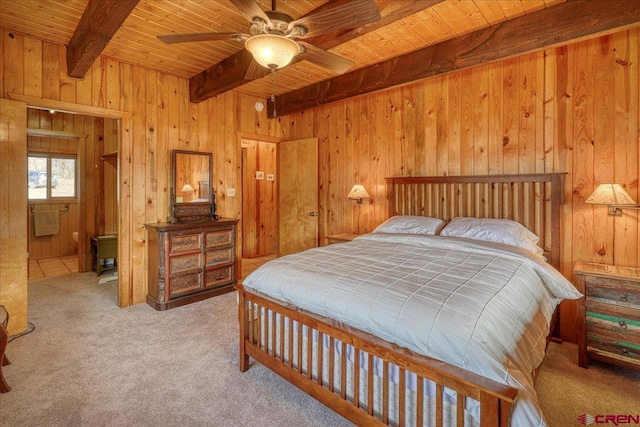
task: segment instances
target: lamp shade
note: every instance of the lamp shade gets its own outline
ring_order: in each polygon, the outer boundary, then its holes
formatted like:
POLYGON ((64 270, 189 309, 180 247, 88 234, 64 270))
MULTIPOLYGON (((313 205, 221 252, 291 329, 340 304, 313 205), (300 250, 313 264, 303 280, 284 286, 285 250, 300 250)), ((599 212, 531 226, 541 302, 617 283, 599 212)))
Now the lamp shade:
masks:
POLYGON ((629 196, 619 184, 600 184, 592 194, 587 199, 584 203, 611 205, 635 205, 635 201, 629 196))
POLYGON ((362 203, 362 199, 364 198, 368 198, 370 197, 363 185, 354 185, 351 190, 347 196, 349 199, 358 200, 358 203, 362 203))
POLYGON ((264 67, 272 69, 278 69, 288 65, 291 61, 300 51, 300 46, 293 40, 283 36, 275 34, 262 34, 253 36, 246 40, 245 47, 253 56, 256 61, 264 67))
POLYGON ((184 193, 186 192, 189 193, 193 193, 195 191, 193 187, 189 184, 185 184, 182 188, 182 190, 180 190, 184 193))

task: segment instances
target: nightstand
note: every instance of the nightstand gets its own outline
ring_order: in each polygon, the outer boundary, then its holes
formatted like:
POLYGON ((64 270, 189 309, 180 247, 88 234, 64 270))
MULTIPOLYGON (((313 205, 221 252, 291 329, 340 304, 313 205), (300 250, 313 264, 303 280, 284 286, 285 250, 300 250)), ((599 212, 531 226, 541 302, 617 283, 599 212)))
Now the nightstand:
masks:
POLYGON ((594 359, 634 369, 640 369, 640 269, 601 264, 577 262, 574 271, 578 285, 578 289, 582 289, 585 296, 578 306, 578 316, 580 327, 578 339, 579 359, 579 366, 587 368, 590 360, 594 359))
POLYGON ((350 234, 347 233, 343 234, 339 234, 327 236, 326 237, 328 244, 339 243, 348 242, 353 240, 354 238, 360 236, 357 234, 350 234))

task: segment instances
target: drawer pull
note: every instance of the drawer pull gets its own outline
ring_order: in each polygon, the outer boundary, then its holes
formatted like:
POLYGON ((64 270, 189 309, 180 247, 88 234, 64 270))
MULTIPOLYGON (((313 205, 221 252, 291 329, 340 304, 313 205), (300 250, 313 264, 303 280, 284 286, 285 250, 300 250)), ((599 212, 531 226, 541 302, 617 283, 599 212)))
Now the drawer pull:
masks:
POLYGON ((627 326, 626 322, 622 321, 619 321, 619 323, 620 327, 625 328, 627 328, 627 326))
POLYGON ((624 294, 620 296, 620 301, 625 302, 627 302, 628 298, 628 295, 626 294, 624 294))
MULTIPOLYGON (((223 274, 219 274, 215 276, 214 280, 220 280, 224 278, 225 276, 223 274)), ((621 323, 623 323, 622 321, 621 323)))

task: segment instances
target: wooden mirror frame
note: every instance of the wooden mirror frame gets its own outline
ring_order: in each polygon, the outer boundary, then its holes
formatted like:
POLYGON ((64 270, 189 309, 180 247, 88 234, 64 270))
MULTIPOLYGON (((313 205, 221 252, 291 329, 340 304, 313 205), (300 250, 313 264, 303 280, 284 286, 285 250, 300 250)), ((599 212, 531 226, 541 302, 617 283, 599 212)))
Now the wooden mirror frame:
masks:
POLYGON ((181 150, 172 150, 171 177, 171 192, 170 196, 171 206, 171 216, 168 221, 174 223, 182 222, 211 220, 216 219, 214 196, 211 185, 213 176, 213 157, 212 153, 181 150), (190 161, 186 165, 192 175, 190 179, 180 178, 185 171, 178 167, 178 162, 181 156, 193 156, 204 157, 199 161, 203 165, 208 165, 208 170, 194 170, 189 167, 190 161), (197 195, 197 201, 192 201, 186 202, 178 195, 182 191, 178 188, 186 184, 189 184, 197 195), (194 174, 199 176, 194 179, 194 174), (202 197, 204 192, 207 197, 202 197))

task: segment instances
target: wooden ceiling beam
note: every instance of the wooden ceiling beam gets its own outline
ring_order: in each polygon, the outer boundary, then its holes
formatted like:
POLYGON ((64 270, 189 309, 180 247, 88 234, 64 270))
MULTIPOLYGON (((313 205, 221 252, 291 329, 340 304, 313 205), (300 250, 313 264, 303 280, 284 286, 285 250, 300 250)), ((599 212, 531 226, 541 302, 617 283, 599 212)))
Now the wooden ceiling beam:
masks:
MULTIPOLYGON (((200 102, 253 81, 251 79, 245 79, 245 75, 251 61, 251 57, 246 50, 242 50, 204 71, 192 77, 189 81, 190 101, 196 103, 200 102)), ((396 0, 376 0, 382 18, 381 21, 365 25, 357 28, 329 33, 307 39, 305 41, 326 50, 347 42, 396 21, 426 9, 445 0, 404 0, 400 2, 396 0)), ((312 14, 348 3, 351 0, 330 0, 304 16, 312 14)), ((269 74, 270 70, 265 68, 263 77, 269 74)))
MULTIPOLYGON (((495 25, 370 66, 275 97, 277 116, 282 116, 343 99, 404 84, 414 81, 508 58, 543 49, 622 30, 640 25, 640 0, 570 0, 563 3, 495 25)), ((273 117, 274 104, 268 100, 269 117, 273 117)))
POLYGON ((69 77, 83 78, 86 73, 124 22, 129 15, 141 0, 89 0, 88 4, 70 41, 67 50, 67 68, 69 77))

